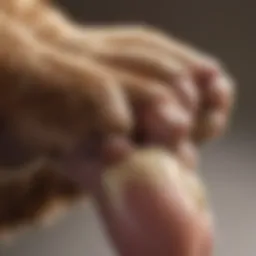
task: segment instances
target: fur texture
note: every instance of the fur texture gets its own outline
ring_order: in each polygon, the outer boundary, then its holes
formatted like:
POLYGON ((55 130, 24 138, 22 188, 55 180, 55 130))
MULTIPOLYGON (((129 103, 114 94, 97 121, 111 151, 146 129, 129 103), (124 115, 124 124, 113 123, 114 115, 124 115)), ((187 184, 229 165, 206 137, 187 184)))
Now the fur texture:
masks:
MULTIPOLYGON (((180 150, 181 141, 186 141, 186 145, 195 146, 194 141, 204 140, 217 135, 225 128, 232 103, 232 83, 217 61, 170 37, 155 29, 143 26, 99 27, 85 27, 74 22, 47 1, 39 0, 0 0, 0 99, 1 141, 14 138, 14 144, 26 145, 21 150, 25 155, 27 149, 32 147, 36 153, 32 158, 32 163, 24 166, 20 171, 21 166, 9 169, 3 165, 0 169, 0 237, 10 232, 16 232, 18 228, 28 225, 44 223, 46 219, 55 214, 57 209, 62 209, 79 200, 84 200, 86 192, 79 189, 56 170, 53 164, 46 160, 37 162, 37 157, 47 154, 58 154, 69 151, 82 139, 89 140, 92 131, 100 134, 117 133, 129 134, 139 127, 140 134, 146 134, 152 139, 152 131, 159 131, 159 127, 170 126, 170 139, 171 149, 179 155, 185 155, 180 150), (166 95, 171 95, 168 99, 173 108, 172 122, 163 122, 156 109, 160 100, 166 99, 166 95), (191 110, 193 121, 189 121, 180 114, 185 108, 191 110), (198 88, 192 84, 192 79, 198 82, 198 88), (135 118, 131 118, 133 113, 140 113, 135 118), (198 99, 196 91, 203 98, 198 99)), ((3 156, 7 149, 3 146, 0 151, 3 156)))

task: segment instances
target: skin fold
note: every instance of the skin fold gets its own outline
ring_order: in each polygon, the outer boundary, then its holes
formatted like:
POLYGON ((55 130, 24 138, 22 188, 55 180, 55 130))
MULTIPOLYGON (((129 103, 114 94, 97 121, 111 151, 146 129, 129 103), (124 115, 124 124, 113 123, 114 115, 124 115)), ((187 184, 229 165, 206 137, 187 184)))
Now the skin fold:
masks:
MULTIPOLYGON (((25 226, 44 224, 76 202, 85 200, 85 195, 89 194, 93 197, 112 240, 121 256, 138 255, 159 255, 188 256, 211 256, 212 231, 210 214, 207 206, 199 207, 196 197, 187 192, 187 180, 196 179, 194 190, 201 186, 196 173, 200 146, 211 139, 221 136, 227 127, 234 100, 234 83, 223 66, 214 58, 154 28, 147 26, 84 26, 75 22, 48 1, 32 0, 0 0, 0 137, 0 234, 3 238, 17 232, 25 226), (163 188, 157 183, 151 182, 155 178, 161 180, 163 188), (127 176, 130 189, 124 192, 127 176), (177 173, 165 180, 166 173, 177 173), (121 211, 117 204, 125 206, 121 211)), ((200 191, 200 198, 205 193, 200 191)))

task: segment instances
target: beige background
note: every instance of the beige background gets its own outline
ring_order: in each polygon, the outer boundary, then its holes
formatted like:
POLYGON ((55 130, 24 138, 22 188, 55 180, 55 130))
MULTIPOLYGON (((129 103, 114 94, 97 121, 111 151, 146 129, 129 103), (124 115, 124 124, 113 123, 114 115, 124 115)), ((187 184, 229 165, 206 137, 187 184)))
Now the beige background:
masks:
MULTIPOLYGON (((231 131, 225 139, 205 149, 202 167, 204 177, 209 186, 211 199, 216 213, 217 231, 217 241, 216 256, 255 256, 256 248, 256 205, 255 201, 256 189, 256 136, 255 131, 256 123, 254 115, 256 111, 255 92, 256 73, 255 69, 256 53, 256 15, 255 11, 256 5, 253 1, 217 0, 212 1, 198 0, 191 1, 183 0, 138 0, 134 1, 128 0, 92 0, 88 9, 88 1, 66 0, 66 7, 79 18, 89 22, 146 21, 151 24, 157 25, 178 36, 220 57, 227 65, 230 71, 239 80, 239 103, 231 131)), ((65 219, 50 229, 34 231, 19 239, 10 247, 0 246, 0 255, 11 256, 39 256, 43 255, 70 256, 110 256, 114 255, 106 239, 92 207, 89 205, 72 210, 65 219)))

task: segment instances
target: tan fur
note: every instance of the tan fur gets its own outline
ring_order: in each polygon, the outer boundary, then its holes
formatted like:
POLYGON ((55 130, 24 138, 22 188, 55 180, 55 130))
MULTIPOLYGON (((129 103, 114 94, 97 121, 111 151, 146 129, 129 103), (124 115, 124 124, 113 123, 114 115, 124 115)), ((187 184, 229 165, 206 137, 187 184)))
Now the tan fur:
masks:
POLYGON ((74 184, 61 175, 50 164, 44 163, 29 174, 17 175, 17 177, 7 181, 3 178, 0 182, 0 239, 5 237, 5 234, 10 232, 15 233, 27 226, 48 224, 51 218, 58 217, 63 212, 65 208, 69 208, 73 204, 79 200, 84 199, 85 193, 74 184))
MULTIPOLYGON (((62 176, 47 162, 43 162, 37 166, 33 166, 33 170, 28 173, 19 173, 9 178, 8 171, 0 170, 0 240, 7 238, 18 232, 20 228, 24 229, 27 225, 33 225, 42 224, 49 220, 55 214, 59 215, 58 209, 63 212, 63 207, 68 207, 80 198, 84 196, 84 192, 77 188, 73 183, 62 176)), ((1 70, 4 66, 6 73, 0 72, 1 80, 6 82, 0 86, 1 95, 0 112, 5 115, 12 111, 12 104, 21 96, 25 94, 26 88, 22 88, 23 80, 25 85, 26 79, 26 69, 29 73, 29 62, 32 65, 37 62, 37 49, 32 45, 37 41, 28 34, 25 26, 18 26, 19 19, 23 19, 27 21, 32 25, 35 21, 29 17, 45 12, 40 7, 42 1, 28 1, 10 0, 10 1, 0 0, 0 31, 1 41, 0 60, 1 70), (14 77, 19 72, 18 78, 14 77)))
MULTIPOLYGON (((134 123, 131 117, 130 109, 123 105, 124 98, 135 104, 148 101, 155 91, 166 92, 162 87, 172 81, 176 81, 184 71, 183 62, 186 67, 194 69, 214 65, 220 71, 219 64, 210 58, 154 29, 143 26, 101 27, 85 27, 75 23, 47 1, 35 0, 0 0, 0 115, 8 125, 8 129, 24 143, 28 143, 43 152, 48 151, 64 152, 71 149, 82 139, 90 137, 90 132, 96 130, 101 133, 129 133, 133 128, 134 123)), ((66 206, 85 196, 85 192, 80 190, 71 182, 57 172, 51 164, 44 162, 40 166, 34 167, 33 171, 28 173, 24 172, 14 177, 9 178, 6 170, 0 170, 0 237, 8 231, 13 230, 28 224, 41 223, 56 210, 55 206, 66 206)), ((224 94, 224 102, 230 102, 227 98, 230 94, 224 94)), ((209 112, 223 109, 215 106, 209 112)), ((212 127, 206 129, 215 129, 216 124, 212 123, 212 127)), ((206 112, 201 117, 208 116, 206 112)))

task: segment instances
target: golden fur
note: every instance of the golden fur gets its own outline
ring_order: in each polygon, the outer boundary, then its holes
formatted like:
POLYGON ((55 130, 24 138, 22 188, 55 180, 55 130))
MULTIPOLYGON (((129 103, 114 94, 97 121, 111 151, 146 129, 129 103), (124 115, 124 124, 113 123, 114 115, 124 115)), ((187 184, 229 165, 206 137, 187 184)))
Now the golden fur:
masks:
MULTIPOLYGON (((166 85, 170 80, 170 73, 174 82, 179 78, 183 69, 175 59, 182 60, 188 68, 195 69, 213 65, 218 71, 222 69, 216 61, 154 29, 143 26, 103 27, 85 27, 75 23, 47 1, 37 0, 0 0, 0 116, 7 125, 6 129, 17 136, 18 140, 35 148, 40 152, 64 152, 70 149, 82 138, 88 138, 92 129, 102 133, 108 132, 127 133, 131 130, 134 124, 130 117, 131 113, 121 105, 119 89, 124 91, 126 98, 136 106, 138 102, 148 102, 156 84, 166 85)), ((32 165, 32 171, 26 172, 15 170, 10 171, 0 168, 0 238, 10 231, 16 231, 18 227, 34 224, 42 223, 52 215, 58 207, 68 206, 72 203, 84 198, 85 193, 57 171, 54 166, 47 161, 32 165)), ((200 113, 198 124, 203 125, 195 128, 204 137, 218 133, 225 125, 216 120, 216 110, 225 112, 231 94, 216 85, 219 102, 212 102, 211 95, 216 95, 216 91, 206 92, 207 104, 206 112, 200 113)), ((166 91, 159 85, 160 94, 166 91)), ((177 104, 174 96, 173 104, 177 104)))

